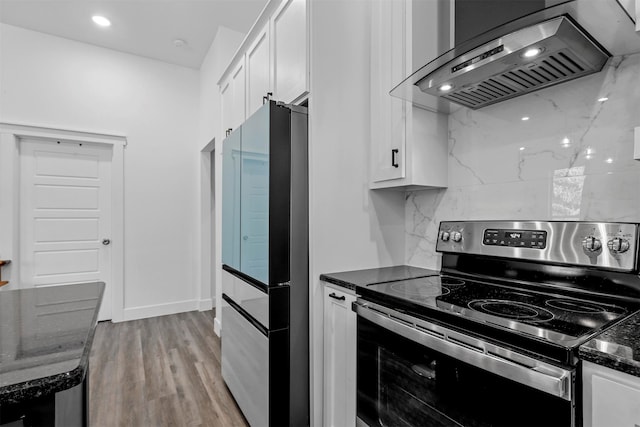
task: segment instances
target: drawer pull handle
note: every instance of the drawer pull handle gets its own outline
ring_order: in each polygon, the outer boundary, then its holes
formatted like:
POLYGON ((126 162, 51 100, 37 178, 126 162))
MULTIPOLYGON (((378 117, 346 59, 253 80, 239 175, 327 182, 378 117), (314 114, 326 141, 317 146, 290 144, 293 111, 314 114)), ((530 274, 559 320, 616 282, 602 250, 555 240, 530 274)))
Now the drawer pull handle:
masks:
POLYGON ((334 293, 330 293, 332 294, 328 294, 330 295, 328 296, 337 300, 344 301, 346 300, 346 297, 344 296, 339 296, 334 293))

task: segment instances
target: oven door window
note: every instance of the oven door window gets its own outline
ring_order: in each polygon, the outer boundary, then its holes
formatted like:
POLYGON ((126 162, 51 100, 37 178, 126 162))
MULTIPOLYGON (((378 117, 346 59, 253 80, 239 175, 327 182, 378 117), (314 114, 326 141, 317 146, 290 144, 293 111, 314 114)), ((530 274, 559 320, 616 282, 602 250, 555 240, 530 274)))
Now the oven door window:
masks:
POLYGON ((359 317, 358 328, 357 416, 370 426, 572 426, 574 410, 572 403, 470 365, 422 346, 359 317))

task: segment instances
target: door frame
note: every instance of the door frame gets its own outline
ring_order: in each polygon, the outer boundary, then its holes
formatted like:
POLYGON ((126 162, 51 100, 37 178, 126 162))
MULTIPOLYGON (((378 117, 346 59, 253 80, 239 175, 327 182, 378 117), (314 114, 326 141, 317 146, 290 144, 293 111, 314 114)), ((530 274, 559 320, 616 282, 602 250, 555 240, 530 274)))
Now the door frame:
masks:
POLYGON ((215 307, 215 291, 216 283, 220 283, 215 270, 217 249, 216 232, 216 221, 218 217, 216 208, 215 189, 217 165, 215 163, 215 138, 214 138, 200 150, 200 227, 199 237, 200 241, 199 286, 199 296, 198 311, 205 311, 210 310, 215 307))
MULTIPOLYGON (((53 142, 59 140, 110 145, 112 150, 112 248, 111 285, 112 295, 112 322, 124 321, 124 150, 127 144, 126 136, 109 133, 100 133, 14 123, 0 122, 0 259, 9 259, 13 261, 3 271, 3 279, 19 284, 20 242, 19 216, 20 212, 20 187, 19 183, 20 171, 19 147, 23 138, 49 139, 53 142)), ((20 288, 7 285, 7 290, 20 288)))

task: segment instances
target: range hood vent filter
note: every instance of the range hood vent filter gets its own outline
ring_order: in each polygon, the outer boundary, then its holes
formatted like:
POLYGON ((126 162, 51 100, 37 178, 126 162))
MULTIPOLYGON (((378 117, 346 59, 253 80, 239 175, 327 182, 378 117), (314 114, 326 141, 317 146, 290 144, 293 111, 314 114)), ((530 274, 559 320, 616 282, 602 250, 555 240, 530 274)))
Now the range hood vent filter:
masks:
POLYGON ((556 54, 550 55, 531 64, 513 68, 507 72, 488 78, 474 85, 450 92, 442 97, 452 102, 476 109, 549 86, 599 71, 602 67, 595 69, 584 63, 569 51, 561 51, 556 54))
POLYGON ((585 34, 565 15, 520 30, 483 45, 443 65, 417 82, 417 86, 424 92, 470 108, 476 109, 543 88, 600 71, 610 56, 585 34), (541 53, 533 58, 527 58, 523 53, 532 48, 538 49, 541 53), (445 83, 454 89, 445 92, 440 89, 445 83))

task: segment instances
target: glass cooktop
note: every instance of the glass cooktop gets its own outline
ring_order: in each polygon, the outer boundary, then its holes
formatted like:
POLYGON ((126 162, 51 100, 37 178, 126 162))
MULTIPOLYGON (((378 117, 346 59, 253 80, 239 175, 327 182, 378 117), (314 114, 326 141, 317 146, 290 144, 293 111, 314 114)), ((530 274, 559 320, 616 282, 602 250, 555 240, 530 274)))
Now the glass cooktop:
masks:
POLYGON ((632 312, 630 308, 548 292, 540 292, 531 290, 457 278, 450 276, 430 276, 421 278, 376 284, 367 286, 366 290, 402 301, 410 302, 417 311, 422 307, 455 314, 473 320, 503 328, 568 347, 579 345, 586 337, 632 312))

